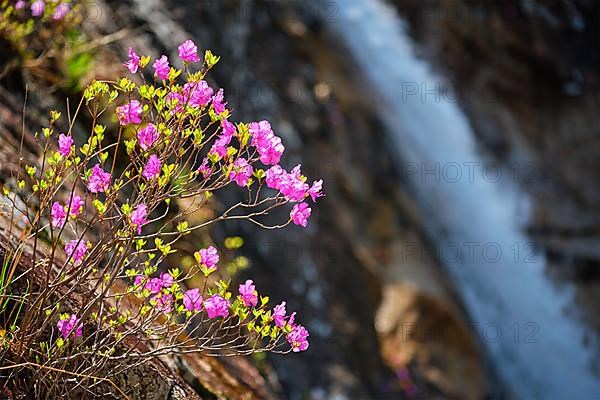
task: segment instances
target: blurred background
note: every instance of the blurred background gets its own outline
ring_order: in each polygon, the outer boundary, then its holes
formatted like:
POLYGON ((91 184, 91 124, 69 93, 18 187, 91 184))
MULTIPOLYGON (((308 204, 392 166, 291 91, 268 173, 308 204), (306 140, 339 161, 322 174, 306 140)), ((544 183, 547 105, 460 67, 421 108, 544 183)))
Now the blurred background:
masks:
MULTIPOLYGON (((189 38, 222 58, 210 76, 213 86, 223 87, 236 121, 269 120, 286 145, 286 168, 301 162, 308 177, 323 177, 326 197, 320 201, 307 230, 264 231, 244 222, 222 225, 189 239, 190 248, 207 237, 220 244, 232 236, 243 238, 244 246, 231 245, 229 271, 237 282, 249 277, 277 303, 285 297, 311 332, 309 352, 285 356, 259 356, 249 361, 257 373, 241 379, 253 398, 322 399, 596 399, 600 394, 598 343, 600 292, 600 167, 600 3, 590 0, 301 0, 89 0, 74 17, 78 28, 66 30, 67 45, 48 54, 25 57, 19 47, 0 39, 0 145, 7 146, 20 135, 25 86, 32 112, 25 123, 35 131, 49 109, 65 107, 65 97, 75 99, 92 79, 113 78, 122 72, 128 46, 155 59, 162 54, 175 58, 178 44, 189 38)), ((181 361, 182 375, 202 393, 202 367, 181 361)), ((41 34, 26 45, 38 50, 53 34, 41 34)), ((0 164, 9 157, 0 150, 0 164)))

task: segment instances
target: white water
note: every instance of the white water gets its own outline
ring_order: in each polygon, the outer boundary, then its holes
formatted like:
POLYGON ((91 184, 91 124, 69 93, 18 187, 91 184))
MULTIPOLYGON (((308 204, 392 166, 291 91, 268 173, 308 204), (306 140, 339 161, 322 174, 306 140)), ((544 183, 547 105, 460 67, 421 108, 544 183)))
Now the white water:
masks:
MULTIPOLYGON (((487 325, 487 337, 482 337, 486 350, 504 385, 518 399, 593 399, 600 395, 600 382, 588 367, 593 353, 583 343, 584 327, 566 315, 565 310, 572 304, 573 288, 566 284, 556 288, 544 274, 545 260, 538 254, 536 263, 525 262, 527 238, 522 232, 520 222, 526 219, 528 199, 511 179, 503 178, 497 183, 490 183, 476 173, 472 182, 465 175, 469 170, 464 166, 462 179, 454 183, 443 177, 437 183, 433 176, 412 176, 411 183, 421 206, 423 220, 427 223, 430 236, 443 248, 446 243, 457 243, 463 250, 463 258, 457 262, 447 262, 447 267, 479 332, 487 325), (494 248, 490 247, 488 257, 484 257, 481 247, 494 242, 503 251, 499 261, 491 262, 495 257, 494 248), (469 260, 465 243, 480 243, 469 260), (498 340, 494 340, 498 326, 502 334, 498 340), (520 251, 516 259, 514 243, 518 244, 520 251), (515 336, 516 322, 519 335, 515 336)), ((424 83, 429 90, 440 80, 426 63, 416 58, 401 21, 393 9, 379 0, 336 0, 337 10, 326 22, 327 28, 340 39, 349 50, 377 96, 381 114, 391 135, 402 163, 432 163, 473 162, 485 164, 486 160, 477 150, 473 133, 466 118, 456 104, 428 94, 423 102, 421 95, 403 96, 408 85, 424 83)), ((332 3, 322 0, 321 6, 332 3)))

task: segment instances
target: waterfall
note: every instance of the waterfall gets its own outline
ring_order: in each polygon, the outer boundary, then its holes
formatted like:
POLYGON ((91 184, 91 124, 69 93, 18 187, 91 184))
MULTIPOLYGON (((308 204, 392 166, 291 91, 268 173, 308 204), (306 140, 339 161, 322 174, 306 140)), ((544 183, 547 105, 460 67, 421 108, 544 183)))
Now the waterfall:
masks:
POLYGON ((600 393, 600 382, 590 367, 592 353, 584 343, 585 327, 566 314, 566 309, 573 309, 573 286, 567 283, 555 286, 545 274, 545 260, 543 254, 536 254, 530 259, 531 247, 522 227, 529 215, 529 198, 509 176, 509 170, 496 164, 487 171, 482 170, 491 160, 479 151, 473 132, 466 117, 456 103, 435 95, 435 87, 444 81, 435 75, 427 63, 415 57, 411 41, 406 34, 403 22, 392 7, 380 0, 338 0, 333 3, 323 0, 319 5, 328 9, 325 26, 350 52, 377 100, 377 108, 385 124, 400 165, 418 202, 428 235, 439 249, 460 249, 457 259, 448 260, 454 256, 441 257, 460 294, 489 357, 503 384, 517 398, 534 399, 594 398, 600 393), (505 175, 495 182, 499 169, 505 175))

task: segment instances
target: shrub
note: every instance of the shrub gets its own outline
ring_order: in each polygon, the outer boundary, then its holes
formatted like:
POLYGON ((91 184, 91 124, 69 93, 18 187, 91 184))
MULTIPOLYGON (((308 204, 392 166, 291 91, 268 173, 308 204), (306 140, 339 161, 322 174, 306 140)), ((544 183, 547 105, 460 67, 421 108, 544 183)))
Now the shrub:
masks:
POLYGON ((166 55, 153 61, 131 49, 125 67, 137 76, 137 83, 125 77, 112 81, 95 81, 87 87, 74 115, 68 115, 66 132, 57 132, 61 113, 51 112, 49 123, 36 137, 39 148, 39 164, 23 166, 23 174, 11 185, 3 187, 12 221, 25 220, 19 240, 7 250, 0 277, 0 310, 5 328, 1 336, 0 375, 35 391, 37 397, 65 395, 74 390, 92 390, 132 367, 164 354, 198 352, 218 356, 268 351, 284 353, 307 350, 309 332, 295 321, 295 313, 287 314, 285 301, 271 309, 268 296, 261 296, 250 279, 231 292, 228 283, 213 277, 219 266, 219 252, 213 245, 196 251, 192 268, 164 268, 166 257, 177 251, 178 241, 191 232, 225 220, 245 220, 270 230, 292 224, 307 226, 311 211, 309 204, 321 196, 322 180, 308 184, 299 165, 288 172, 279 165, 285 147, 266 121, 233 124, 222 89, 215 91, 203 79, 219 59, 208 50, 201 61, 195 44, 189 39, 178 48, 183 69, 172 68, 166 55), (191 223, 188 218, 206 206, 214 192, 236 186, 246 199, 226 207, 220 215, 191 223), (280 207, 290 207, 290 218, 275 225, 267 225, 262 217, 280 207), (74 126, 82 120, 90 123, 86 142, 78 143, 74 126), (35 257, 29 267, 18 269, 20 256, 28 251, 35 257), (109 115, 115 115, 114 135, 106 135, 111 124, 103 123, 109 115))
POLYGON ((56 1, 33 0, 35 1, 13 0, 2 0, 0 3, 0 33, 6 33, 8 38, 15 44, 20 44, 22 49, 26 49, 26 43, 24 39, 34 32, 52 25, 55 33, 56 25, 60 23, 72 10, 72 6, 78 4, 70 0, 56 1))

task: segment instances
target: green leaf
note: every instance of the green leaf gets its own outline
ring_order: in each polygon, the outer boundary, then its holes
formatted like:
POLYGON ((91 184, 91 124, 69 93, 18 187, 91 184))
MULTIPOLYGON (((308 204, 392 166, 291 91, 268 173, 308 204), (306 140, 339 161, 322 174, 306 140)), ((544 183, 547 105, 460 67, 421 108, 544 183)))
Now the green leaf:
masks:
POLYGON ((188 222, 186 221, 182 221, 178 223, 177 228, 178 232, 183 232, 187 230, 188 226, 188 222))
POLYGON ((219 62, 220 58, 220 57, 213 54, 211 50, 206 50, 205 53, 205 64, 206 62, 208 68, 211 68, 219 62))

